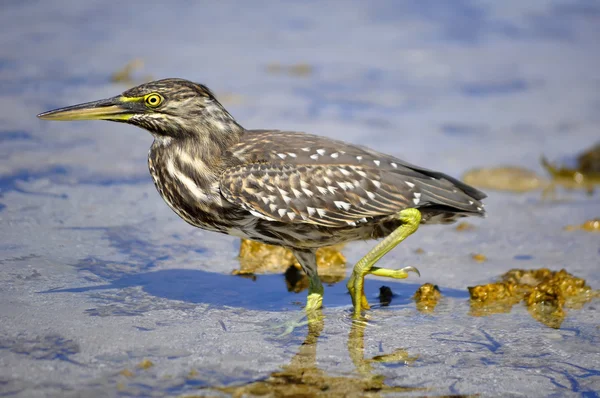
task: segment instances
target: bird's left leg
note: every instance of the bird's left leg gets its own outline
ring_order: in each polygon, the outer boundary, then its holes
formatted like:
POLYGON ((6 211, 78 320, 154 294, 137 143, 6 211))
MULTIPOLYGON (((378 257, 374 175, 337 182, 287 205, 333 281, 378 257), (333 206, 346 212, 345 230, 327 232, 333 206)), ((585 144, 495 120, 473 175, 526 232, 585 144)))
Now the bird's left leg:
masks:
POLYGON ((361 315, 361 310, 370 308, 364 292, 364 276, 370 273, 375 275, 402 279, 408 276, 408 271, 419 272, 413 267, 407 267, 402 269, 396 270, 374 267, 374 264, 393 248, 417 230, 421 220, 421 214, 419 210, 414 208, 409 208, 399 212, 398 217, 402 224, 382 241, 378 244, 357 263, 354 268, 350 279, 346 285, 351 295, 354 307, 354 318, 359 318, 361 315))

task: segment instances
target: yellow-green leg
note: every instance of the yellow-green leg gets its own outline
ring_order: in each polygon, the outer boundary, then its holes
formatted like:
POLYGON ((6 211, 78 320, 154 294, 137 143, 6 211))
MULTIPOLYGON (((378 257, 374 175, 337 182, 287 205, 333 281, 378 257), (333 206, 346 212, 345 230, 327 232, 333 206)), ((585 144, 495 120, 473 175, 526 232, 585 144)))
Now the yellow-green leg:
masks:
POLYGON ((305 308, 307 315, 316 310, 321 310, 324 291, 323 287, 317 272, 316 249, 306 249, 302 250, 298 249, 292 249, 293 253, 296 258, 309 279, 309 286, 306 306, 305 308))
POLYGON ((323 299, 324 289, 316 271, 313 275, 309 275, 309 287, 306 306, 305 310, 310 319, 310 314, 315 312, 317 310, 321 309, 323 299))
POLYGON ((354 308, 354 318, 360 318, 362 309, 369 309, 370 307, 364 293, 364 276, 370 273, 379 276, 401 279, 408 277, 408 271, 412 271, 418 274, 418 270, 413 267, 407 267, 398 270, 374 267, 374 264, 393 248, 412 234, 418 229, 421 219, 421 212, 417 209, 411 208, 400 211, 398 215, 399 219, 403 224, 399 227, 378 244, 355 265, 347 287, 351 295, 354 308))
POLYGON ((309 279, 309 289, 304 313, 287 322, 277 327, 285 330, 278 337, 282 337, 292 333, 294 329, 307 325, 323 321, 323 317, 321 309, 322 305, 324 290, 317 271, 316 254, 316 249, 307 249, 303 250, 297 249, 293 249, 292 251, 309 279))

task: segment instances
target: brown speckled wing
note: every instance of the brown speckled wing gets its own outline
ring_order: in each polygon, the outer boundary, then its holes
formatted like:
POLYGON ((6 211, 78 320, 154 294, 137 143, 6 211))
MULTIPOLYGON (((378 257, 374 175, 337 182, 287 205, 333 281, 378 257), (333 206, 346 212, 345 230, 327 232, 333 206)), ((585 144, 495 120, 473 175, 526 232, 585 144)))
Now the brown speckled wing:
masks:
POLYGON ((221 192, 227 200, 242 207, 257 217, 284 222, 301 222, 333 227, 342 227, 367 222, 374 217, 387 216, 397 213, 400 209, 409 207, 410 199, 414 196, 409 185, 403 192, 395 187, 381 182, 381 174, 376 170, 369 170, 355 165, 298 165, 288 164, 258 163, 235 167, 226 171, 221 178, 221 192))
POLYGON ((270 131, 254 131, 247 134, 241 143, 232 148, 232 152, 245 163, 225 170, 220 181, 221 192, 226 199, 263 219, 297 223, 310 223, 332 227, 341 227, 369 222, 374 219, 393 215, 406 208, 441 207, 450 213, 484 214, 483 206, 479 200, 484 194, 446 175, 414 166, 393 157, 361 147, 321 137, 290 132, 270 131))

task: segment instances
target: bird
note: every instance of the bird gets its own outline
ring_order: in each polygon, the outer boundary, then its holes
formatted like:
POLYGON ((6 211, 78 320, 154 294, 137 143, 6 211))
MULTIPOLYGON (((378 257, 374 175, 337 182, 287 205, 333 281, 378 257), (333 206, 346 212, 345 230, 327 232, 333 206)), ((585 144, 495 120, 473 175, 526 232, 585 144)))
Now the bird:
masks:
POLYGON ((379 243, 355 264, 347 284, 353 306, 353 316, 356 320, 370 307, 364 292, 364 279, 367 274, 400 279, 408 277, 408 272, 420 273, 412 266, 395 269, 374 266, 379 259, 418 229, 421 224, 446 224, 467 216, 486 216, 483 201, 486 194, 446 174, 418 166, 366 147, 308 133, 280 130, 252 130, 243 128, 205 85, 178 78, 168 78, 139 85, 111 98, 61 108, 38 114, 39 119, 68 121, 77 120, 105 120, 133 125, 149 131, 154 139, 148 154, 148 167, 156 188, 168 206, 187 223, 202 229, 291 249, 309 279, 309 289, 305 309, 308 314, 321 310, 324 290, 317 271, 316 250, 320 247, 360 240, 380 239, 379 243))

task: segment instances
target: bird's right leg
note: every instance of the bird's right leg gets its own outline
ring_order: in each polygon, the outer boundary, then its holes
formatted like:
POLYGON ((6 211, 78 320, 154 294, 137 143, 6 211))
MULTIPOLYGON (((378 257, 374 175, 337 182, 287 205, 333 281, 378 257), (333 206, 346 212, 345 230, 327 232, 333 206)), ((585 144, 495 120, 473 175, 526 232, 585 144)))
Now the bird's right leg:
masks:
POLYGON ((357 263, 348 282, 347 287, 351 295, 354 308, 354 318, 359 319, 361 315, 361 310, 370 308, 364 292, 364 278, 366 274, 402 279, 408 277, 408 271, 419 272, 413 267, 407 267, 402 269, 396 270, 374 267, 374 264, 393 248, 417 230, 421 220, 421 214, 419 210, 414 208, 410 208, 399 211, 398 218, 402 223, 399 227, 378 244, 357 263))

